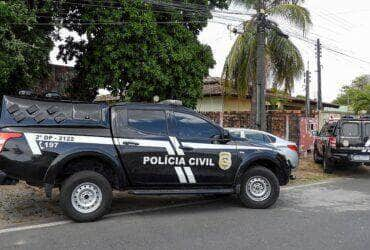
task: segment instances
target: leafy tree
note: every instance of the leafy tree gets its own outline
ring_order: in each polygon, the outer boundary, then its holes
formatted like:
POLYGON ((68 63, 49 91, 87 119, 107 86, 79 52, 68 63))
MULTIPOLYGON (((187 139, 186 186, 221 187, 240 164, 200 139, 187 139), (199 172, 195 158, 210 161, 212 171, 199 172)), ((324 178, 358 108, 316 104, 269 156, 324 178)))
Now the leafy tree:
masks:
POLYGON ((46 76, 48 72, 49 53, 53 46, 53 43, 50 36, 52 27, 38 25, 39 22, 50 21, 48 14, 51 6, 49 1, 44 1, 2 0, 0 4, 0 94, 15 94, 21 89, 30 88, 46 76))
POLYGON ((297 95, 296 98, 303 99, 305 99, 307 97, 303 95, 297 95))
POLYGON ((76 1, 70 0, 61 2, 60 6, 63 19, 61 26, 77 32, 81 36, 85 36, 86 40, 78 41, 69 36, 66 44, 60 47, 61 51, 59 57, 67 61, 75 57, 77 61, 76 67, 78 74, 74 85, 75 93, 80 98, 91 99, 95 94, 97 88, 106 88, 114 94, 119 94, 127 100, 136 101, 152 101, 153 96, 157 95, 162 99, 174 98, 182 100, 186 106, 194 107, 197 99, 201 96, 204 77, 208 75, 209 69, 215 64, 210 47, 199 43, 196 36, 206 24, 207 20, 211 16, 210 8, 214 6, 226 7, 226 0, 177 1, 159 4, 148 4, 138 0, 120 0, 108 1, 104 0, 88 1, 76 1), (198 4, 189 5, 194 2, 198 4))
MULTIPOLYGON (((227 58, 225 63, 222 77, 224 81, 227 92, 232 89, 237 90, 240 96, 245 96, 249 91, 252 96, 252 104, 256 103, 255 89, 257 80, 257 26, 258 19, 257 14, 251 17, 251 19, 244 22, 244 32, 238 36, 227 58)), ((304 68, 304 64, 300 53, 297 47, 292 43, 290 39, 283 36, 276 23, 271 22, 271 27, 266 30, 266 75, 272 75, 274 84, 279 87, 283 87, 286 92, 290 94, 294 86, 294 79, 298 78, 302 75, 304 68)), ((259 6, 263 6, 268 17, 276 17, 289 22, 290 24, 299 28, 304 32, 311 24, 310 14, 305 8, 300 5, 301 0, 235 0, 235 2, 245 5, 248 9, 259 10, 259 6)))
POLYGON ((334 102, 335 103, 340 105, 349 106, 357 113, 364 110, 370 113, 370 75, 364 75, 355 79, 350 85, 342 87, 341 93, 334 102))

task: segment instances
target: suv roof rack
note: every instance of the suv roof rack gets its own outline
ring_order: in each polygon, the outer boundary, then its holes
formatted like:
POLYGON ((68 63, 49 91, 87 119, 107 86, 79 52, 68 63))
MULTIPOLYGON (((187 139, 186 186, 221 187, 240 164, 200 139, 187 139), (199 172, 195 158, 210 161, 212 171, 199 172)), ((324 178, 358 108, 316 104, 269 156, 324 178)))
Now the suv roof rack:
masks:
POLYGON ((159 104, 170 105, 182 106, 183 105, 181 100, 165 100, 160 102, 159 103, 159 104))
POLYGON ((354 116, 350 115, 346 115, 342 116, 342 119, 350 120, 354 120, 356 118, 354 116))

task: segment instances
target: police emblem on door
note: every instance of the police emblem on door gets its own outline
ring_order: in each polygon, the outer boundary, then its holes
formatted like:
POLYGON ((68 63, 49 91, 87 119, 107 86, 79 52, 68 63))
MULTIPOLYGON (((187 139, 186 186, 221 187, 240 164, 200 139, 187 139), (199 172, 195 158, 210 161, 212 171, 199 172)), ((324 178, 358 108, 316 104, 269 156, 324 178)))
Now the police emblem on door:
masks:
POLYGON ((220 152, 219 155, 219 167, 223 170, 228 170, 232 165, 232 156, 230 152, 220 152))

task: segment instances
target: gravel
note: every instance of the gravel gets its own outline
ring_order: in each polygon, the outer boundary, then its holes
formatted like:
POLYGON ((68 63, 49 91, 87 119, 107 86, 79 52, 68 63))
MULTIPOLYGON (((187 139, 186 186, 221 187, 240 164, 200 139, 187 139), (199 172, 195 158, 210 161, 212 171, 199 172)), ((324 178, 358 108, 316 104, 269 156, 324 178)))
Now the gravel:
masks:
POLYGON ((43 193, 43 190, 38 188, 29 186, 23 182, 21 182, 16 185, 6 186, 0 186, 0 227, 6 227, 13 224, 36 221, 42 218, 52 218, 61 217, 62 213, 58 207, 57 196, 52 200, 48 200, 43 193))
MULTIPOLYGON (((22 224, 38 223, 48 221, 54 221, 62 219, 66 219, 59 207, 59 193, 58 189, 53 189, 53 200, 46 199, 43 188, 32 187, 23 182, 21 182, 16 185, 6 186, 0 186, 0 228, 5 228, 22 224)), ((112 205, 112 212, 123 212, 141 209, 151 208, 197 201, 213 198, 215 196, 135 196, 129 195, 125 192, 114 192, 114 199, 112 205)))

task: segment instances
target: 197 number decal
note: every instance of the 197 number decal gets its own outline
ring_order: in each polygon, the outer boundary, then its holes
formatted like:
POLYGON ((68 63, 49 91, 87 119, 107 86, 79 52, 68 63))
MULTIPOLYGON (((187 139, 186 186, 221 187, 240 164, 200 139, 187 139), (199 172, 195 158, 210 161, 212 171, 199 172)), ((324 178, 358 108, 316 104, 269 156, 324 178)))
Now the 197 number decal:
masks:
POLYGON ((39 141, 38 143, 41 149, 53 149, 57 148, 57 147, 59 143, 60 142, 53 142, 39 141))

